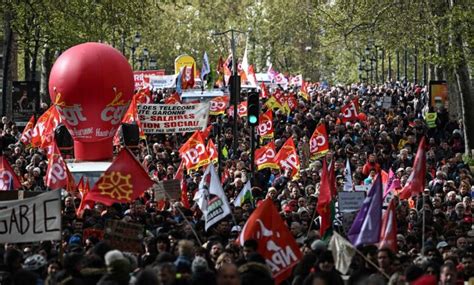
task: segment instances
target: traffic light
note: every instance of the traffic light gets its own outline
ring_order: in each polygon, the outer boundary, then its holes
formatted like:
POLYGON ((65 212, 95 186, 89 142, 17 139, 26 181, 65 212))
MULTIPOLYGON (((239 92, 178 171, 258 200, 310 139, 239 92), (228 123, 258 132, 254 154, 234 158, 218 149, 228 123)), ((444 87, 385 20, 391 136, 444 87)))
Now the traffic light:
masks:
POLYGON ((234 104, 239 101, 238 100, 240 96, 241 86, 241 79, 239 75, 231 75, 229 81, 230 101, 231 104, 234 104))
POLYGON ((259 113, 259 93, 257 92, 250 92, 249 94, 248 92, 247 107, 247 119, 250 126, 256 126, 258 125, 259 113))

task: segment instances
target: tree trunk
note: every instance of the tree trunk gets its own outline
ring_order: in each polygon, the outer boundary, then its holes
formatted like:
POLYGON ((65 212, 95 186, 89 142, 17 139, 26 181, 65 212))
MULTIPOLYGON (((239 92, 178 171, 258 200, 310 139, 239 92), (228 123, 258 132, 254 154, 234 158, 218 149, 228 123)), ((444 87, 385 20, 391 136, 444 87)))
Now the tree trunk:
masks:
POLYGON ((31 61, 31 81, 36 81, 37 69, 37 62, 39 50, 39 40, 40 32, 39 28, 36 28, 35 30, 35 34, 34 47, 32 56, 31 61))
MULTIPOLYGON (((472 148, 474 150, 474 112, 472 111, 474 107, 474 101, 467 61, 464 53, 462 36, 459 30, 454 28, 455 23, 452 20, 451 25, 451 38, 450 36, 451 44, 454 46, 455 50, 459 52, 457 60, 454 68, 458 89, 461 95, 463 124, 463 129, 465 144, 465 154, 470 156, 472 148)), ((455 0, 450 0, 450 7, 452 10, 455 5, 458 5, 455 0)))
POLYGON ((43 103, 48 103, 49 105, 50 100, 49 96, 48 87, 49 75, 51 70, 52 64, 52 57, 50 48, 46 45, 43 50, 43 55, 41 63, 40 89, 40 102, 43 103))
POLYGON ((3 54, 3 72, 2 87, 1 108, 2 116, 5 116, 7 113, 7 99, 9 92, 9 84, 10 73, 11 53, 13 38, 13 33, 11 27, 11 14, 9 11, 5 11, 4 16, 4 31, 3 54))

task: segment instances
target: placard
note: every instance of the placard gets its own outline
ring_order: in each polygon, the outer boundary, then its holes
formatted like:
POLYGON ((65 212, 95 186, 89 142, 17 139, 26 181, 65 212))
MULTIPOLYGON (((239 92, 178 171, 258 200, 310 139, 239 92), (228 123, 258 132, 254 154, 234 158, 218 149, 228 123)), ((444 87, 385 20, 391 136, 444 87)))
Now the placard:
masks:
POLYGON ((445 106, 443 107, 448 108, 449 103, 448 98, 448 89, 447 82, 445 81, 430 81, 429 84, 429 91, 431 107, 435 108, 439 108, 445 106))
POLYGON ((99 240, 103 240, 104 238, 104 231, 100 229, 90 228, 85 228, 83 232, 83 241, 87 240, 90 237, 94 237, 98 239, 99 240))
POLYGON ((108 241, 110 245, 114 248, 122 251, 127 252, 141 253, 142 249, 141 246, 141 242, 144 236, 144 226, 139 224, 125 222, 117 220, 108 220, 106 223, 104 239, 108 241))
POLYGON ((36 113, 39 109, 39 81, 13 81, 12 86, 13 87, 12 94, 12 100, 13 104, 12 109, 12 120, 15 122, 23 121, 24 122, 28 122, 32 114, 36 113))
POLYGON ((133 72, 134 76, 135 89, 137 90, 140 89, 150 87, 151 83, 151 79, 149 79, 153 76, 158 76, 165 75, 165 70, 163 69, 159 69, 161 70, 155 70, 135 71, 133 72))
POLYGON ((167 198, 179 200, 181 195, 181 190, 180 181, 176 179, 172 179, 174 180, 170 180, 160 181, 153 185, 155 196, 155 201, 158 201, 163 200, 167 198))
POLYGON ((207 126, 209 114, 209 103, 199 103, 197 104, 138 104, 137 109, 138 115, 142 126, 146 134, 173 133, 195 132, 197 130, 204 130, 207 126))
POLYGON ((354 192, 339 192, 338 195, 338 200, 339 210, 344 213, 345 212, 350 212, 359 210, 361 207, 365 198, 365 192, 358 191, 354 192))
POLYGON ((61 240, 61 191, 51 191, 34 197, 22 200, 4 201, 0 203, 0 243, 17 243, 34 242, 48 240, 61 240))
POLYGON ((371 186, 372 185, 355 185, 355 188, 354 186, 355 191, 368 192, 370 190, 371 186))

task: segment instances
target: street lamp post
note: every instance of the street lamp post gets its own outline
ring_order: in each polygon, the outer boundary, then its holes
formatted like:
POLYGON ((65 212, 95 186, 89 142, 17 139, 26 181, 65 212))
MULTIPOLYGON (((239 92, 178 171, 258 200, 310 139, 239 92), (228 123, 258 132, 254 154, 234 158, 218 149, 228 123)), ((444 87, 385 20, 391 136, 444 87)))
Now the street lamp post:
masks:
POLYGON ((151 57, 149 61, 149 67, 152 71, 153 70, 156 68, 157 62, 155 58, 153 57, 151 57))
POLYGON ((137 32, 134 38, 133 43, 131 49, 132 65, 132 69, 136 68, 135 67, 135 53, 136 49, 139 45, 141 40, 141 35, 137 32))

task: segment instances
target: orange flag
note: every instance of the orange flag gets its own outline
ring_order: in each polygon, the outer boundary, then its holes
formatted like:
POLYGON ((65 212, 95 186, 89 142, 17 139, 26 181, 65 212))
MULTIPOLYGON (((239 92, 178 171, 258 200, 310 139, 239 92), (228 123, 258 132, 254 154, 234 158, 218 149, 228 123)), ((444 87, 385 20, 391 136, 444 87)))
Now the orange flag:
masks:
POLYGON ((109 206, 115 203, 126 203, 131 202, 138 198, 148 189, 152 187, 154 182, 152 181, 146 171, 128 148, 123 148, 106 171, 101 176, 97 182, 83 200, 90 201, 99 202, 109 206))
POLYGON ((200 131, 196 131, 188 140, 179 150, 180 156, 185 162, 185 166, 188 172, 192 170, 197 169, 202 166, 207 165, 210 163, 209 153, 207 152, 205 144, 200 131))
POLYGON ((211 163, 217 163, 218 159, 218 154, 217 149, 215 145, 212 140, 213 139, 209 139, 208 142, 206 149, 209 154, 209 158, 211 163))
POLYGON ((61 123, 61 118, 55 106, 53 104, 48 110, 39 117, 33 130, 31 138, 32 145, 36 147, 47 148, 53 140, 53 136, 55 128, 61 123))
POLYGON ((138 94, 137 94, 133 96, 129 106, 126 112, 123 117, 122 122, 123 123, 131 124, 132 123, 136 123, 139 129, 139 133, 140 139, 146 139, 146 137, 138 115, 137 107, 138 101, 138 94))
POLYGON ((310 153, 311 159, 315 160, 326 155, 329 150, 329 143, 325 124, 319 124, 313 133, 309 143, 310 145, 310 153))
POLYGON ((297 179, 299 175, 300 165, 300 161, 294 144, 293 137, 289 137, 286 141, 277 154, 275 158, 279 165, 281 170, 291 170, 291 176, 293 179, 297 179))
POLYGON ((209 115, 220 115, 224 114, 229 102, 230 98, 229 96, 221 96, 213 98, 210 102, 209 115))
POLYGON ((255 163, 257 171, 267 168, 277 169, 279 168, 278 164, 275 160, 276 153, 275 148, 275 143, 272 141, 266 145, 259 148, 255 151, 255 163))
POLYGON ((20 140, 22 143, 26 145, 30 145, 33 131, 35 124, 35 118, 33 114, 30 119, 24 129, 21 135, 20 140))

